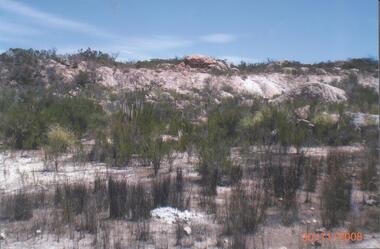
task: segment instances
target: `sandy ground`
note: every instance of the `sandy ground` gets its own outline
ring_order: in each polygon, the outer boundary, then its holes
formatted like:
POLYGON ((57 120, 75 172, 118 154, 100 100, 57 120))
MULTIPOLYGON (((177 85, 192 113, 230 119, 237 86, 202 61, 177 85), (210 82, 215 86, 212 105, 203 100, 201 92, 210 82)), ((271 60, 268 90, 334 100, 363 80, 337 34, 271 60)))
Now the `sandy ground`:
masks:
MULTIPOLYGON (((49 191, 56 184, 79 182, 92 182, 98 177, 105 177, 113 175, 127 179, 131 182, 152 179, 153 170, 148 167, 131 167, 119 169, 107 168, 105 164, 99 163, 86 163, 75 166, 69 156, 62 159, 58 172, 46 171, 41 151, 24 151, 12 152, 8 151, 0 154, 0 195, 13 193, 20 189, 49 191)), ((7 238, 1 241, 1 249, 64 249, 79 248, 88 249, 93 248, 95 236, 74 231, 66 233, 59 237, 48 230, 38 233, 41 217, 47 214, 50 210, 38 210, 30 221, 16 222, 0 221, 0 233, 4 233, 7 238)), ((257 233, 249 239, 249 244, 262 249, 290 249, 315 248, 303 241, 302 237, 305 232, 315 230, 321 226, 318 208, 319 204, 317 194, 312 194, 312 202, 307 204, 300 204, 298 212, 298 221, 290 226, 283 226, 278 223, 279 216, 276 212, 269 210, 269 215, 265 225, 261 227, 257 233)), ((111 235, 111 239, 124 241, 125 248, 174 248, 175 240, 176 226, 162 217, 151 217, 150 222, 150 231, 152 236, 148 242, 129 242, 127 234, 133 234, 131 224, 125 221, 118 221, 116 230, 111 235)), ((190 212, 194 212, 194 219, 189 219, 185 225, 192 227, 192 234, 183 240, 183 247, 176 248, 222 248, 215 245, 226 243, 228 238, 218 243, 217 238, 220 233, 220 225, 212 215, 206 213, 193 204, 190 212)), ((380 234, 365 233, 365 240, 356 243, 323 241, 321 248, 380 248, 380 234)), ((174 162, 174 167, 180 167, 184 169, 184 176, 189 180, 196 180, 198 177, 192 163, 188 162, 187 156, 179 155, 174 162)), ((338 148, 324 147, 310 148, 306 150, 307 155, 325 156, 329 150, 338 148)), ((224 197, 231 189, 227 187, 218 187, 217 203, 223 202, 224 197)), ((340 150, 350 153, 360 152, 361 148, 355 147, 339 147, 340 150)), ((361 201, 363 194, 359 191, 354 191, 353 196, 354 201, 361 201)), ((165 163, 160 171, 165 174, 168 167, 165 163)), ((335 231, 346 231, 345 227, 335 228, 335 231)), ((299 198, 304 199, 304 192, 300 191, 299 198)))

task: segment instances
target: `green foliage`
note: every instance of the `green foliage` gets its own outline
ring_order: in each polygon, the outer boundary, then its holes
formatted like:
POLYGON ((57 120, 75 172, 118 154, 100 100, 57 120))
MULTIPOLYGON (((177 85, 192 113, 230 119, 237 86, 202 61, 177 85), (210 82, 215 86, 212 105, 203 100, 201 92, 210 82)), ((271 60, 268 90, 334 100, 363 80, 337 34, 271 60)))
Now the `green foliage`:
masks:
POLYGON ((338 145, 347 145, 353 142, 358 141, 360 135, 353 125, 349 116, 345 116, 341 110, 339 114, 335 114, 323 112, 315 115, 312 121, 314 125, 313 131, 317 144, 338 145))
POLYGON ((54 124, 58 124, 63 127, 65 127, 74 132, 76 136, 81 137, 86 133, 90 133, 98 127, 103 126, 104 114, 101 106, 89 99, 82 97, 59 97, 39 89, 33 90, 27 89, 19 92, 7 89, 0 94, 0 132, 7 147, 19 149, 36 149, 47 143, 47 137, 48 127, 54 124))
POLYGON ((291 108, 283 107, 272 106, 268 107, 265 107, 253 114, 249 114, 240 121, 241 136, 250 144, 270 145, 279 144, 283 146, 287 146, 294 145, 298 147, 307 143, 306 138, 309 131, 308 127, 298 123, 296 119, 291 112, 291 108))
POLYGON ((196 143, 199 156, 198 170, 202 176, 202 180, 206 191, 209 194, 216 194, 216 184, 220 181, 222 176, 227 175, 230 171, 232 164, 230 160, 230 153, 231 147, 237 143, 238 135, 238 127, 241 117, 241 113, 236 110, 236 103, 230 102, 226 102, 210 113, 206 124, 202 126, 199 134, 199 138, 196 143))
POLYGON ((103 117, 104 113, 101 106, 93 102, 92 100, 81 97, 76 97, 72 98, 52 98, 47 101, 45 110, 43 110, 43 114, 46 120, 50 123, 58 123, 62 126, 66 127, 73 131, 77 136, 82 136, 85 132, 94 128, 101 125, 103 121, 103 117))
POLYGON ((376 114, 378 113, 378 104, 379 94, 372 88, 366 86, 356 85, 352 90, 352 91, 349 95, 349 101, 352 109, 356 108, 361 112, 371 113, 376 114))
POLYGON ((111 126, 112 150, 112 154, 113 162, 114 166, 122 166, 127 165, 134 151, 133 141, 133 136, 134 132, 131 127, 123 118, 122 114, 118 114, 112 119, 111 126))
POLYGON ((155 176, 157 176, 159 170, 161 165, 161 162, 168 149, 168 148, 167 144, 162 141, 162 139, 158 138, 160 139, 151 139, 148 144, 148 159, 151 163, 152 161, 155 176))
POLYGON ((28 91, 20 93, 13 91, 4 91, 3 94, 0 94, 4 104, 0 114, 0 130, 2 133, 5 144, 6 145, 12 148, 21 149, 35 149, 45 141, 46 141, 46 137, 44 133, 47 127, 41 114, 42 107, 40 102, 40 98, 37 97, 35 93, 28 91))
POLYGON ((3 134, 6 140, 5 141, 6 144, 13 148, 20 149, 34 149, 44 142, 45 138, 44 133, 46 126, 43 121, 40 114, 25 104, 21 104, 12 106, 8 111, 5 116, 2 125, 3 134))
POLYGON ((181 148, 185 148, 189 143, 189 135, 181 137, 178 142, 174 141, 162 141, 162 135, 167 135, 176 136, 183 133, 179 131, 192 129, 190 123, 182 117, 169 100, 152 103, 145 101, 146 92, 131 92, 123 96, 121 101, 123 108, 116 112, 112 115, 109 124, 109 133, 104 134, 99 137, 96 142, 97 150, 108 153, 107 157, 111 161, 113 166, 127 166, 134 155, 138 155, 143 165, 153 165, 155 175, 157 175, 162 162, 165 157, 171 160, 174 152, 181 143, 181 148), (110 144, 106 143, 109 137, 110 144), (105 148, 100 149, 101 145, 105 148))
POLYGON ((60 155, 69 151, 69 149, 74 147, 77 143, 75 136, 72 133, 65 129, 57 125, 52 127, 51 127, 47 135, 47 143, 44 149, 46 154, 47 158, 54 161, 55 165, 55 169, 58 170, 58 160, 60 155))
POLYGON ((87 48, 86 50, 81 49, 77 52, 79 53, 73 54, 68 56, 69 59, 75 61, 80 61, 84 60, 85 61, 97 63, 102 65, 111 66, 117 64, 115 60, 117 56, 116 54, 112 56, 106 53, 104 53, 100 51, 92 50, 91 48, 87 48))

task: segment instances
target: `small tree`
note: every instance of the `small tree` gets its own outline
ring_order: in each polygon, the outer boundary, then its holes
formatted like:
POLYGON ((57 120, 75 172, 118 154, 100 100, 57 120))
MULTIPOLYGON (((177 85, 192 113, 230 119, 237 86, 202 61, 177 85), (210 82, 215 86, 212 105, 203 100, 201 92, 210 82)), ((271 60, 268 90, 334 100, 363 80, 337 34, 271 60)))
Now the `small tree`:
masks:
POLYGON ((149 161, 151 161, 153 165, 154 173, 154 174, 156 177, 161 166, 161 163, 163 158, 166 153, 167 147, 165 143, 163 142, 161 138, 157 138, 159 139, 153 139, 149 142, 148 149, 149 152, 148 153, 149 161))
POLYGON ((169 172, 172 172, 174 162, 177 156, 175 149, 175 144, 173 143, 169 143, 166 150, 165 156, 167 161, 169 165, 169 172))
POLYGON ((57 125, 52 127, 51 127, 48 133, 48 139, 47 144, 44 149, 46 158, 49 160, 54 161, 55 169, 57 172, 58 170, 58 164, 59 158, 63 153, 67 153, 69 150, 75 146, 76 142, 75 136, 69 131, 57 125))

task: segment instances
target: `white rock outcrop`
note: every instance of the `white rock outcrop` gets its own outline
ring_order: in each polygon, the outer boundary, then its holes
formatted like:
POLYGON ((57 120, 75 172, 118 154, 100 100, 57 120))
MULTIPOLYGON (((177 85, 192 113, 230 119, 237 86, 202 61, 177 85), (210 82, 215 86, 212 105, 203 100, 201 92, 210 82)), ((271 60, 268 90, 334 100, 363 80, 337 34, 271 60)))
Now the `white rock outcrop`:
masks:
POLYGON ((346 95, 344 90, 327 84, 321 83, 307 83, 296 87, 292 89, 280 96, 271 101, 275 103, 280 103, 288 101, 303 100, 307 102, 317 101, 327 103, 338 103, 346 101, 347 99, 346 95))

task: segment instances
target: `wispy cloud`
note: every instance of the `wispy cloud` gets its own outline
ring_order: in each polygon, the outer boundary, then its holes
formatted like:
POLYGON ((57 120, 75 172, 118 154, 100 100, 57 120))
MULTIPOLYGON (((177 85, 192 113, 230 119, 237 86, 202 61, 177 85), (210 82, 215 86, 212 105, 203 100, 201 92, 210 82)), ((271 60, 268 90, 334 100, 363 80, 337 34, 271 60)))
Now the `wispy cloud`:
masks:
POLYGON ((0 21, 0 32, 4 35, 28 36, 38 35, 43 33, 43 31, 42 30, 33 28, 29 26, 26 26, 7 21, 1 20, 0 21))
MULTIPOLYGON (((36 48, 40 48, 33 38, 42 33, 49 35, 51 31, 60 30, 79 33, 89 36, 95 36, 102 39, 91 39, 95 42, 81 43, 75 43, 75 39, 73 39, 74 44, 64 44, 64 49, 58 49, 58 51, 64 52, 75 52, 80 48, 85 48, 89 47, 110 53, 119 53, 121 58, 136 59, 146 59, 171 55, 176 55, 176 52, 184 48, 195 47, 199 45, 212 44, 216 43, 221 44, 229 43, 238 39, 235 35, 224 33, 212 33, 201 36, 188 37, 186 38, 168 35, 142 36, 136 37, 124 36, 104 30, 96 26, 79 21, 56 15, 14 0, 0 0, 0 11, 4 11, 13 14, 12 16, 20 16, 22 23, 34 23, 33 27, 27 25, 20 25, 18 21, 8 23, 0 20, 0 32, 5 35, 0 38, 0 42, 12 44, 19 43, 30 44, 36 48)), ((60 47, 61 41, 57 41, 53 40, 52 47, 60 47)))
POLYGON ((77 52, 79 48, 85 48, 89 47, 93 49, 98 50, 112 54, 118 54, 118 60, 146 60, 154 58, 173 57, 171 56, 179 55, 174 52, 178 49, 192 46, 194 43, 194 41, 189 39, 184 39, 180 37, 172 36, 151 36, 147 37, 140 37, 126 38, 123 40, 114 41, 110 41, 107 45, 101 43, 85 44, 74 44, 58 48, 58 52, 63 54, 68 53, 73 53, 77 52))
POLYGON ((0 9, 8 12, 26 17, 33 19, 37 21, 41 24, 47 26, 83 33, 99 36, 111 37, 112 35, 108 33, 90 25, 80 22, 71 20, 54 15, 31 7, 25 4, 11 0, 0 0, 0 9))
POLYGON ((221 43, 219 44, 229 43, 234 41, 238 39, 237 38, 235 35, 223 33, 216 33, 212 34, 208 34, 200 37, 200 40, 204 42, 211 43, 221 43))

